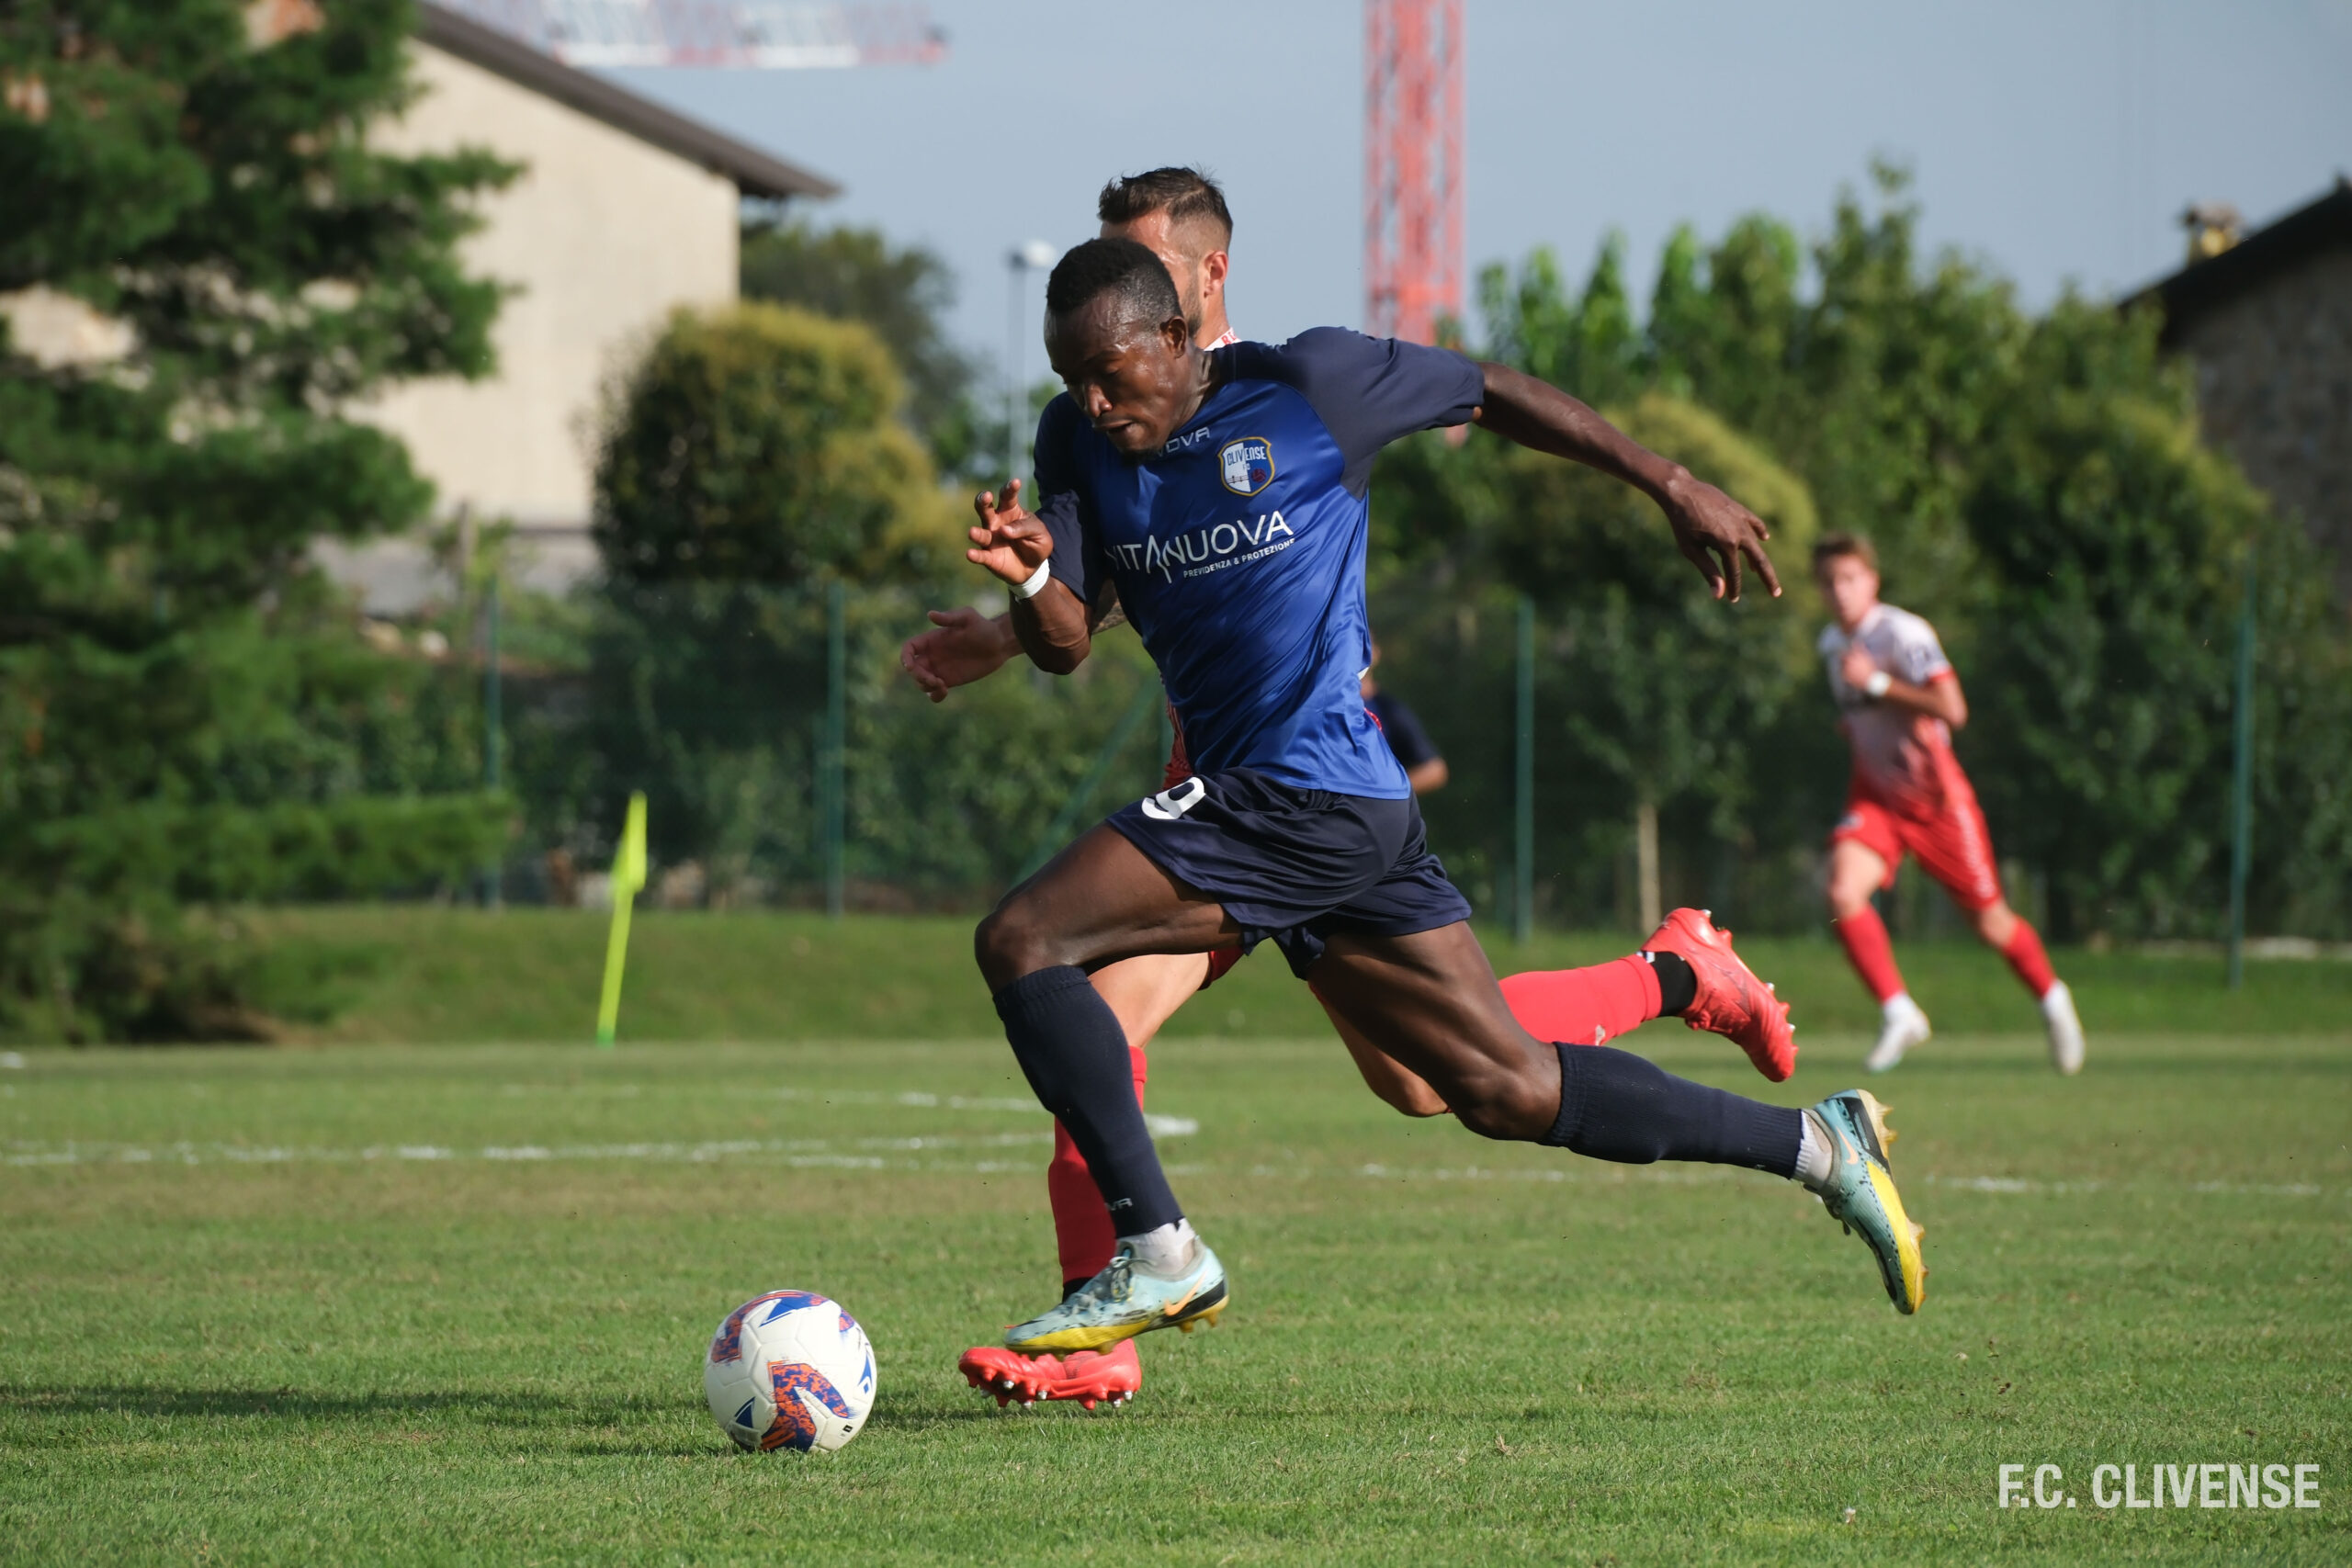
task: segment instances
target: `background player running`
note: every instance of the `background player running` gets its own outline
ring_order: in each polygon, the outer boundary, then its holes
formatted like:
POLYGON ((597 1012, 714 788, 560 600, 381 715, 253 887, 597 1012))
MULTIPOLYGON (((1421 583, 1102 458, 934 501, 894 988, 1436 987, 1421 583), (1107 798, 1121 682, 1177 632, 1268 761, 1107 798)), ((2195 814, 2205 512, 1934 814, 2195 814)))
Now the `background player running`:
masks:
POLYGON ((1382 657, 1376 638, 1371 643, 1371 663, 1361 677, 1360 689, 1367 708, 1378 721, 1385 739, 1405 771, 1415 795, 1426 795, 1444 786, 1450 778, 1450 768, 1416 713, 1399 698, 1381 687, 1374 675, 1382 657))
POLYGON ((1822 537, 1813 551, 1815 576, 1836 618, 1817 642, 1853 753, 1848 809, 1832 833, 1828 897, 1834 928, 1860 976, 1883 1006, 1883 1030, 1864 1066, 1871 1072, 1886 1072, 1931 1035, 1929 1021, 1905 987, 1871 895, 1892 885, 1906 852, 1948 891, 1984 942, 2000 953, 2041 1005, 2052 1064, 2064 1075, 2079 1072, 2085 1055, 2084 1035, 2067 987, 2055 977, 2036 931, 2005 903, 1983 811, 1951 745, 1951 734, 1967 723, 1968 710, 1960 682, 1928 622, 1881 601, 1876 555, 1868 538, 1845 532, 1822 537))
POLYGON ((1076 1141, 1118 1228, 1118 1252, 1080 1292, 1006 1336, 1015 1350, 1088 1349, 1220 1314, 1229 1292, 1222 1265, 1192 1230, 1167 1183, 1133 1094, 1124 1035, 1086 971, 1141 953, 1200 953, 1272 939, 1333 1011, 1427 1083, 1471 1130, 1635 1164, 1672 1157, 1747 1166, 1801 1180, 1868 1243, 1896 1307, 1915 1311, 1924 1288, 1917 1236, 1895 1193, 1876 1101, 1851 1090, 1797 1112, 1679 1079, 1621 1050, 1539 1043, 1516 1023, 1467 925, 1468 908, 1426 846, 1408 781, 1363 708, 1365 491, 1380 447, 1413 431, 1475 421, 1533 449, 1588 464, 1645 491, 1665 510, 1678 545, 1721 593, 1737 596, 1745 559, 1778 592, 1754 513, 1631 441, 1576 400, 1518 371, 1442 351, 1324 328, 1276 346, 1197 349, 1165 267, 1140 244, 1097 239, 1066 254, 1048 281, 1046 348, 1065 387, 1038 426, 1039 514, 1020 508, 1017 483, 977 499, 970 558, 1012 588, 1015 635, 1038 667, 1065 673, 1082 661, 1114 590, 1159 670, 1200 773, 1091 829, 1000 904, 976 933, 976 954, 1026 1078, 1076 1141))
MULTIPOLYGON (((1742 963, 1702 910, 1672 911, 1643 950, 1600 965, 1518 974, 1502 982, 1504 994, 1522 1026, 1544 1038, 1599 1045, 1656 1018, 1670 1016, 1739 1042, 1763 1074, 1777 1082, 1792 1073, 1795 1050, 1785 1009, 1742 963)), ((1174 282, 1193 341, 1207 349, 1235 342, 1226 307, 1232 220, 1219 187, 1196 169, 1167 167, 1110 182, 1097 199, 1102 237, 1133 239, 1158 254, 1174 282)), ((1131 1341, 1101 1352, 1032 1356, 996 1346, 972 1347, 958 1360, 967 1379, 1001 1400, 1121 1401, 1140 1390, 1142 1371, 1131 1341)), ((1148 1081, 1148 1044, 1183 1001, 1218 978, 1242 955, 1235 946, 1209 953, 1147 954, 1107 964, 1089 976, 1125 1033, 1138 1104, 1148 1081)), ((907 640, 901 664, 933 700, 997 671, 1019 650, 1008 613, 992 618, 963 608, 929 614, 933 628, 907 640)), ((1116 1246, 1111 1219, 1079 1149, 1058 1121, 1046 1180, 1065 1295, 1081 1286, 1109 1262, 1116 1246)), ((1369 1088, 1394 1109, 1418 1118, 1443 1114, 1448 1108, 1437 1092, 1333 1013, 1332 1021, 1369 1088)), ((1361 691, 1417 793, 1443 784, 1445 764, 1408 708, 1378 688, 1367 668, 1361 691)), ((1192 775, 1180 728, 1162 783, 1172 789, 1192 775)))

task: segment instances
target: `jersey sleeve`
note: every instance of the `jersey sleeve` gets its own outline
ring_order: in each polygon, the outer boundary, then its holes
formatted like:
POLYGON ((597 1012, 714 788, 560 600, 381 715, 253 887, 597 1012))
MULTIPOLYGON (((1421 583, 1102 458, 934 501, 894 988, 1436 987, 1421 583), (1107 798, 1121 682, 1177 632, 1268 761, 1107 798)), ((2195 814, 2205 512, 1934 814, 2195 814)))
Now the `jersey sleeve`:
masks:
POLYGON ((1890 672, 1912 685, 1924 686, 1938 677, 1951 673, 1952 668, 1931 626, 1924 618, 1908 615, 1901 623, 1895 660, 1896 668, 1890 672))
POLYGON ((1041 416, 1035 438, 1035 461, 1037 498, 1033 511, 1052 536, 1054 548, 1050 559, 1051 573, 1089 606, 1111 590, 1099 548, 1099 532, 1080 481, 1073 446, 1083 426, 1066 393, 1049 403, 1041 416))
POLYGON ((1342 328, 1316 328, 1278 345, 1241 344, 1229 350, 1237 375, 1286 382, 1304 395, 1340 448, 1344 461, 1342 483, 1352 495, 1365 494, 1374 458, 1383 447, 1414 432, 1466 423, 1484 398, 1484 375, 1476 363, 1458 352, 1394 339, 1374 338, 1342 328))

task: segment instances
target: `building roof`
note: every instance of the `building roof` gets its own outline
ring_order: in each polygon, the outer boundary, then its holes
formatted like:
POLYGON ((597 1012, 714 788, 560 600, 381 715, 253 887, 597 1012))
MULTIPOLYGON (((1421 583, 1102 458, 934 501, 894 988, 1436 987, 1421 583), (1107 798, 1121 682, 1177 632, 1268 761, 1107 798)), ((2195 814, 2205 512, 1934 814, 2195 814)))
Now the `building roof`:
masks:
POLYGON ((2195 319, 2323 251, 2352 245, 2352 179, 2340 174, 2331 189, 2319 198, 2249 234, 2233 246, 2211 258, 2195 262, 2136 292, 2124 302, 2127 309, 2150 301, 2159 303, 2165 316, 2162 338, 2169 346, 2195 319))
POLYGON ((729 178, 744 195, 763 198, 825 197, 841 194, 838 185, 600 78, 572 68, 519 40, 429 2, 420 6, 419 39, 430 45, 729 178))

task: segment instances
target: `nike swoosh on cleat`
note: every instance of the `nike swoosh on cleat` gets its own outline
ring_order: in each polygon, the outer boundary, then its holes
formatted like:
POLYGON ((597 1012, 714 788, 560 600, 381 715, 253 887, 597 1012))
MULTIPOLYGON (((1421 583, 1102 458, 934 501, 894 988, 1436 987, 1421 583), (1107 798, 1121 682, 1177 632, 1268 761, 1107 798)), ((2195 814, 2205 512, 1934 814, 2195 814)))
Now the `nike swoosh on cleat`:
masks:
POLYGON ((1166 1306, 1163 1310, 1163 1315, 1172 1318, 1184 1310, 1200 1292, 1199 1284, 1195 1284, 1179 1300, 1166 1306))

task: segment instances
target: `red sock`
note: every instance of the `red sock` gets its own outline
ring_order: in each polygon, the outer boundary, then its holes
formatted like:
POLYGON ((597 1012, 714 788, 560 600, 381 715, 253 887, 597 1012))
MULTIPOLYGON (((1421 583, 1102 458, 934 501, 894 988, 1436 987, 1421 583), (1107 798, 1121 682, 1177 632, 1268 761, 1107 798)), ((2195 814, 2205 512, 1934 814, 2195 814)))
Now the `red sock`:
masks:
POLYGON ((1525 972, 1500 980, 1503 997, 1520 1025, 1537 1039, 1549 1043, 1600 1045, 1658 1016, 1660 987, 1653 966, 1636 954, 1597 965, 1569 970, 1525 972))
POLYGON ((2057 981, 2036 930, 2022 918, 2017 919, 2010 940, 2001 951, 2004 957, 2018 978, 2037 998, 2045 996, 2057 981))
MULTIPOLYGON (((1116 1244, 1115 1233, 1101 1193, 1084 1160, 1059 1121, 1055 1122, 1055 1150, 1046 1176, 1064 1281, 1089 1280, 1109 1263, 1116 1244)), ((1132 1068, 1138 1106, 1143 1103, 1148 1070, 1147 1053, 1130 1046, 1132 1068)))
POLYGON ((1890 939, 1875 908, 1866 905, 1859 914, 1831 922, 1834 930, 1862 980, 1881 1003, 1906 989, 1892 953, 1890 939))

